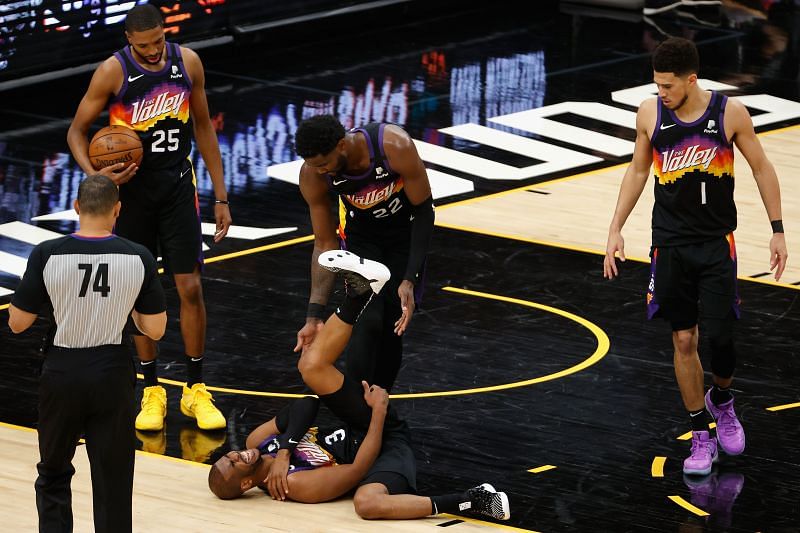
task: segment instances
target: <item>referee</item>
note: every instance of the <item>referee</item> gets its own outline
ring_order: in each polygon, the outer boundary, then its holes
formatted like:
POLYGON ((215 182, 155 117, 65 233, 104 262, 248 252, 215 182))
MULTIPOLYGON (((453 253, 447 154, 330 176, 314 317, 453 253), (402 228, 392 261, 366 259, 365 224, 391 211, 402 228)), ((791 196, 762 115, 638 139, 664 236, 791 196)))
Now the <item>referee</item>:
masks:
POLYGON ((135 371, 129 349, 122 344, 123 329, 130 315, 141 333, 157 340, 164 334, 166 324, 165 297, 158 278, 155 260, 145 247, 111 234, 121 207, 117 188, 109 178, 93 174, 80 184, 74 207, 80 218, 80 229, 77 233, 40 243, 31 251, 26 270, 9 309, 9 326, 14 333, 20 333, 32 325, 43 305, 51 309, 56 328, 42 367, 39 391, 39 450, 38 477, 35 483, 40 532, 71 532, 73 528, 70 481, 75 471, 72 460, 79 438, 84 435, 91 471, 95 532, 130 532, 132 525, 132 494, 135 450, 134 421, 135 371))

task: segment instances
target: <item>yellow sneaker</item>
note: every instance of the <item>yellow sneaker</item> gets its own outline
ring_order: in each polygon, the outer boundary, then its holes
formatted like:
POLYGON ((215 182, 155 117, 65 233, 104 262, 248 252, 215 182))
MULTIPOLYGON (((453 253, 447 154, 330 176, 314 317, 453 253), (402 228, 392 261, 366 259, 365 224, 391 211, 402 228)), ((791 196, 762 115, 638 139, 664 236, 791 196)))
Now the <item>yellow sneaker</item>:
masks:
POLYGON ((201 431, 195 428, 183 427, 180 432, 180 441, 182 458, 191 461, 203 463, 208 461, 214 451, 224 444, 226 439, 226 432, 222 431, 217 431, 211 432, 201 431))
POLYGON ((223 415, 214 405, 211 393, 207 391, 205 384, 201 383, 196 383, 190 389, 184 385, 183 390, 183 394, 180 403, 180 408, 182 413, 187 416, 196 419, 198 427, 205 430, 221 429, 226 427, 226 421, 223 415))
POLYGON ((161 386, 157 385, 144 388, 141 406, 141 410, 137 416, 135 422, 135 429, 142 431, 154 431, 161 430, 164 426, 164 419, 166 415, 166 390, 161 386))
POLYGON ((164 429, 158 431, 149 431, 143 432, 138 430, 135 432, 137 439, 142 442, 141 450, 150 453, 164 455, 166 451, 166 430, 164 429))

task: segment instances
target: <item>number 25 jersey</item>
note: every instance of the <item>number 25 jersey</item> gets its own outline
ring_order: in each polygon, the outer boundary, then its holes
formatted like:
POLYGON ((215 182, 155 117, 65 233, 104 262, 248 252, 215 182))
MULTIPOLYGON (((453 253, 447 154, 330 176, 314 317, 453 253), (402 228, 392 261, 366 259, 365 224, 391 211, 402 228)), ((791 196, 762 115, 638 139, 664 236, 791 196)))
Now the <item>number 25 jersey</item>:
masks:
POLYGON ((173 168, 183 163, 191 151, 192 126, 190 112, 191 81, 185 68, 179 45, 167 42, 165 46, 166 59, 164 67, 158 71, 148 71, 135 61, 129 46, 115 52, 114 56, 123 67, 123 83, 119 92, 109 105, 110 125, 119 125, 135 130, 143 143, 143 158, 141 166, 143 170, 152 170, 173 168))
POLYGON ((727 235, 735 230, 737 221, 736 208, 734 202, 734 153, 732 143, 727 139, 724 128, 724 117, 727 97, 717 92, 712 92, 708 106, 701 117, 690 123, 683 122, 659 100, 657 119, 652 137, 655 198, 652 221, 652 232, 653 246, 671 246, 703 242, 727 235))

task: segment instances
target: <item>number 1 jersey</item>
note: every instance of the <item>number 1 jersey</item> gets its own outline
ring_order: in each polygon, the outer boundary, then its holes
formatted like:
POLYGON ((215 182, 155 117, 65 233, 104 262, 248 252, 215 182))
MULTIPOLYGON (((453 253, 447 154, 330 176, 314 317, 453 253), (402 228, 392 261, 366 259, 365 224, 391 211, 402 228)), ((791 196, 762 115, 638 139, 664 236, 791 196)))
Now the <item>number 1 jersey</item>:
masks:
POLYGON ((167 42, 165 46, 166 59, 164 67, 158 71, 146 70, 134 60, 129 45, 113 54, 123 67, 123 85, 109 107, 110 124, 123 126, 135 130, 142 141, 144 152, 141 168, 145 170, 169 169, 180 165, 188 156, 191 150, 192 126, 190 112, 191 81, 185 68, 179 45, 167 42))
POLYGON ((723 122, 727 97, 717 92, 712 92, 708 107, 700 118, 690 123, 683 122, 659 100, 657 119, 652 137, 655 198, 652 221, 653 246, 663 247, 703 242, 729 234, 735 230, 737 221, 736 208, 734 202, 734 153, 732 144, 726 137, 723 122))

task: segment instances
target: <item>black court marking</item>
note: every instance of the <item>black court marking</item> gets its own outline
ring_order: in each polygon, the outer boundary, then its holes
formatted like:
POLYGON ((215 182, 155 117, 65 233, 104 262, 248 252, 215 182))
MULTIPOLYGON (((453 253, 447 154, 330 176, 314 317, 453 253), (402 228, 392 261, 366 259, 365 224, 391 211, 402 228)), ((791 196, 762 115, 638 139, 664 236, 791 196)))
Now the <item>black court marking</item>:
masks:
POLYGON ((448 527, 459 524, 464 523, 464 522, 465 521, 456 519, 457 520, 453 520, 443 523, 437 524, 437 527, 448 527))
POLYGON ((549 192, 536 190, 528 189, 527 192, 529 192, 542 195, 550 195, 551 193, 549 192))

